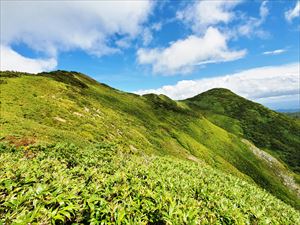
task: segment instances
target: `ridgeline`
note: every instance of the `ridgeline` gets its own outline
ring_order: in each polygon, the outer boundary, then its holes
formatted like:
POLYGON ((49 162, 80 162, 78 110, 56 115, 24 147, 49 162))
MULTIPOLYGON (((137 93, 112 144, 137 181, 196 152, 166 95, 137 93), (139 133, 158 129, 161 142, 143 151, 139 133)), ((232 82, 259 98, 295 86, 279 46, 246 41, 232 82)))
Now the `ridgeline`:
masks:
POLYGON ((175 101, 163 95, 146 94, 142 96, 117 90, 100 83, 81 73, 61 71, 33 74, 6 71, 1 73, 0 164, 0 221, 6 224, 17 223, 47 223, 136 224, 300 224, 300 218, 300 151, 300 124, 294 119, 243 98, 226 89, 213 89, 189 99, 181 101, 175 101))

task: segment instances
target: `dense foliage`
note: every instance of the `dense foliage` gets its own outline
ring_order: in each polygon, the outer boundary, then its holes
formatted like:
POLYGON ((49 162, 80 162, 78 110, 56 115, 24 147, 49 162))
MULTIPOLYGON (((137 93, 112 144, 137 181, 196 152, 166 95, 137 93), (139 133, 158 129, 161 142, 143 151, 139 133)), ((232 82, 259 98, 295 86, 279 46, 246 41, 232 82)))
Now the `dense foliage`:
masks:
POLYGON ((0 223, 9 224, 88 224, 232 224, 300 224, 300 213, 259 188, 233 176, 222 173, 209 167, 205 164, 176 159, 171 157, 141 156, 120 151, 113 145, 105 144, 98 144, 88 148, 82 149, 73 145, 59 144, 48 146, 30 146, 17 148, 2 144, 0 150, 0 223))

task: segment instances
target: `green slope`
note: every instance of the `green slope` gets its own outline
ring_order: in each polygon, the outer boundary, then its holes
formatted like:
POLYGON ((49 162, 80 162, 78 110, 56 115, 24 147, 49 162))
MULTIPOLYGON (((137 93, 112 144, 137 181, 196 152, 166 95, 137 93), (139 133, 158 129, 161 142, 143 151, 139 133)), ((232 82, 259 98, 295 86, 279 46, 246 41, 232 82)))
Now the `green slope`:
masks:
MULTIPOLYGON (((163 95, 151 95, 140 96, 119 91, 99 83, 81 73, 58 71, 34 75, 10 72, 1 72, 1 133, 2 141, 17 146, 47 144, 62 142, 72 143, 81 148, 85 148, 99 142, 111 143, 128 152, 143 155, 156 155, 160 157, 174 157, 178 160, 185 160, 201 162, 213 168, 233 175, 253 185, 257 184, 285 202, 300 209, 299 199, 296 190, 285 184, 285 180, 278 175, 278 171, 274 170, 267 161, 257 156, 242 139, 248 139, 280 160, 280 171, 299 182, 299 177, 297 167, 299 163, 298 154, 291 158, 292 153, 297 153, 295 148, 299 143, 299 136, 295 135, 294 131, 299 131, 299 126, 284 117, 279 128, 284 130, 286 136, 277 136, 271 132, 263 133, 263 129, 273 129, 274 125, 268 128, 269 122, 257 131, 266 138, 268 144, 262 145, 256 139, 256 134, 246 130, 244 125, 248 119, 236 117, 221 109, 223 103, 214 104, 213 109, 201 103, 205 98, 176 102, 163 95), (285 149, 271 149, 269 142, 277 138, 279 142, 289 147, 285 149)), ((219 90, 231 102, 238 98, 241 102, 239 106, 242 110, 245 100, 233 94, 226 96, 227 91, 219 90)), ((249 116, 249 125, 261 119, 254 113, 249 116)), ((207 94, 207 102, 211 102, 210 97, 214 95, 207 94)), ((278 118, 277 114, 264 108, 267 113, 272 113, 278 118)))
POLYGON ((241 97, 226 89, 213 89, 189 99, 185 100, 191 106, 198 109, 208 111, 207 115, 217 124, 225 129, 238 135, 241 135, 250 140, 259 147, 268 149, 269 150, 287 164, 290 168, 296 172, 300 173, 300 140, 299 136, 300 132, 300 126, 292 119, 280 113, 277 113, 259 104, 250 101, 241 97), (234 127, 231 127, 231 123, 233 123, 234 127))
POLYGON ((23 149, 9 148, 0 145, 0 170, 5 172, 0 174, 0 223, 9 224, 135 224, 295 224, 300 224, 300 213, 263 190, 240 179, 214 169, 202 163, 197 163, 178 159, 173 157, 143 156, 127 153, 118 150, 115 145, 99 144, 82 149, 71 145, 37 146, 23 149))

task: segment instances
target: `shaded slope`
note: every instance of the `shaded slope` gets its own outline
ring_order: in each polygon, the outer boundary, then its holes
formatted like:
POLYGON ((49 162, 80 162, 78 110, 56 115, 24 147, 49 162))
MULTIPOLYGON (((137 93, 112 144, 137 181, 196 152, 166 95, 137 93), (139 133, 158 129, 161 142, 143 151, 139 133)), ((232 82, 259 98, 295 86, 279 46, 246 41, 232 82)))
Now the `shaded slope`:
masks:
POLYGON ((196 159, 218 169, 234 175, 251 183, 256 183, 284 201, 296 207, 300 207, 296 194, 283 184, 280 178, 241 141, 238 132, 243 132, 239 120, 235 120, 235 126, 215 123, 211 118, 214 113, 207 114, 189 102, 176 102, 164 96, 151 95, 139 96, 119 91, 97 82, 79 73, 72 72, 57 71, 35 75, 6 72, 1 72, 1 135, 4 141, 14 143, 21 143, 26 139, 32 142, 43 143, 68 142, 83 147, 103 141, 113 143, 126 151, 142 154, 154 154, 162 156, 174 156, 180 159, 196 159))

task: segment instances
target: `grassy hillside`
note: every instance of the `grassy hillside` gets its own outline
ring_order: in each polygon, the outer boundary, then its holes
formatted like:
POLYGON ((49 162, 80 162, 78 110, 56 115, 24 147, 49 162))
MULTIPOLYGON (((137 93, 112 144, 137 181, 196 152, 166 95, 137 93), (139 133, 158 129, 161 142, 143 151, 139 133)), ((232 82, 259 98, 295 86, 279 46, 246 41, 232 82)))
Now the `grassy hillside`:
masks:
MULTIPOLYGON (((74 72, 55 71, 50 73, 42 73, 38 75, 9 72, 1 72, 1 131, 0 135, 3 142, 17 147, 47 145, 60 142, 71 143, 83 150, 98 143, 109 143, 126 152, 143 157, 154 155, 160 159, 174 161, 174 168, 177 162, 183 162, 192 167, 200 167, 195 162, 205 165, 218 173, 226 172, 246 182, 257 191, 256 184, 287 203, 299 209, 300 203, 297 193, 297 189, 292 189, 279 174, 283 172, 292 180, 300 181, 298 168, 299 158, 291 158, 292 153, 297 153, 296 147, 299 143, 299 136, 295 135, 294 131, 300 131, 299 126, 284 117, 282 121, 284 131, 286 136, 277 136, 271 132, 261 133, 269 142, 276 138, 289 149, 273 149, 269 145, 263 146, 258 143, 255 135, 245 129, 246 118, 233 117, 229 112, 223 110, 221 114, 213 108, 205 107, 199 103, 203 100, 174 101, 165 96, 152 94, 143 96, 122 92, 99 83, 82 74, 74 72), (248 139, 264 150, 271 153, 280 160, 280 171, 275 169, 265 160, 257 155, 242 139, 248 139)), ((261 118, 254 113, 249 123, 253 123, 261 118)), ((239 107, 243 109, 245 100, 241 98, 239 107)), ((241 97, 231 94, 232 101, 241 97)), ((65 155, 59 160, 67 160, 65 155)), ((216 104, 216 108, 224 106, 216 104)), ((226 91, 220 90, 226 96, 226 91)), ((277 117, 277 113, 270 111, 272 113, 277 117)), ((38 160, 34 156, 32 160, 38 160)), ((76 161, 76 157, 71 158, 76 161)))
POLYGON ((78 148, 74 145, 60 144, 45 146, 38 146, 22 148, 8 147, 4 145, 0 146, 0 194, 0 223, 9 224, 153 224, 300 224, 300 213, 256 186, 235 177, 211 168, 205 164, 182 160, 172 157, 144 156, 118 150, 115 145, 99 143, 85 148, 78 148))
POLYGON ((280 113, 277 113, 259 104, 255 103, 236 95, 229 90, 223 89, 213 89, 211 90, 189 99, 185 100, 191 106, 200 109, 208 111, 207 115, 217 124, 227 130, 250 140, 259 147, 267 149, 287 164, 290 168, 296 172, 300 173, 300 140, 299 136, 300 132, 300 126, 292 119, 280 113), (231 126, 231 121, 233 121, 234 127, 231 126))

